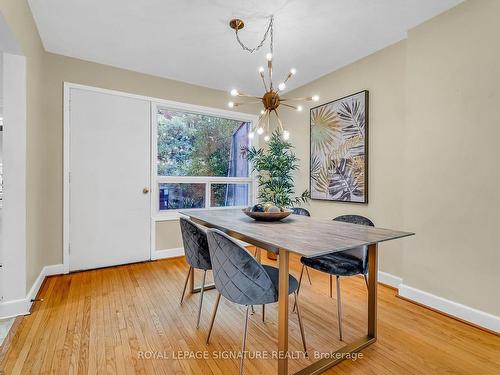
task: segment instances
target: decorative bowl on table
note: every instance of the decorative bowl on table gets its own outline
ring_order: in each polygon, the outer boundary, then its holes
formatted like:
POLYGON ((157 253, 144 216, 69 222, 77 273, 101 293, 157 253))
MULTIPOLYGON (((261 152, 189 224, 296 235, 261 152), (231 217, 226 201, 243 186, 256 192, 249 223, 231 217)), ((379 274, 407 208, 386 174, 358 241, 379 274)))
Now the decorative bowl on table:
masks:
POLYGON ((261 205, 257 205, 255 206, 242 209, 243 213, 253 219, 257 221, 269 221, 267 222, 277 221, 281 220, 289 216, 293 211, 288 209, 280 209, 274 210, 272 209, 268 210, 264 210, 256 209, 256 207, 261 205))

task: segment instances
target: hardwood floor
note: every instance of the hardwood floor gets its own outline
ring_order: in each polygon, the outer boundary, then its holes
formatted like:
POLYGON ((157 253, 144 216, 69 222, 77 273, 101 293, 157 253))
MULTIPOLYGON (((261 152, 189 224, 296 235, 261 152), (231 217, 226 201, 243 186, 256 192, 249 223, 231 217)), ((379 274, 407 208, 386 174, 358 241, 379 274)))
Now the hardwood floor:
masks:
MULTIPOLYGON (((199 294, 188 296, 181 307, 179 302, 187 267, 183 259, 179 258, 76 273, 48 278, 39 292, 44 301, 36 303, 31 315, 23 318, 0 366, 0 374, 31 374, 48 373, 71 374, 232 374, 238 372, 239 358, 221 359, 222 353, 237 355, 240 349, 245 309, 222 299, 209 346, 204 345, 216 293, 213 289, 206 292, 200 330, 195 329, 199 294), (207 359, 179 358, 184 351, 194 351, 207 359)), ((500 367, 500 337, 494 335, 395 297, 396 291, 379 285, 378 342, 363 351, 363 356, 355 361, 347 360, 328 372, 332 374, 423 374, 446 373, 469 374, 498 374, 500 367)), ((301 306, 310 356, 314 357, 316 352, 327 352, 344 345, 338 341, 336 300, 329 298, 328 276, 311 270, 312 286, 305 277, 301 294, 301 306)), ((342 280, 344 323, 344 340, 349 343, 366 332, 367 293, 363 278, 351 277, 342 280)), ((247 348, 253 356, 258 351, 268 350, 268 355, 277 348, 277 311, 275 306, 266 306, 266 322, 262 324, 261 307, 257 307, 249 325, 247 348)), ((246 359, 245 374, 271 374, 276 372, 277 361, 273 359, 246 359)), ((290 349, 301 352, 301 339, 296 314, 290 314, 290 349)), ((299 370, 312 360, 303 357, 290 361, 290 373, 299 370)), ((292 274, 299 275, 299 266, 297 258, 291 257, 292 274)), ((197 283, 202 274, 197 272, 197 283)))

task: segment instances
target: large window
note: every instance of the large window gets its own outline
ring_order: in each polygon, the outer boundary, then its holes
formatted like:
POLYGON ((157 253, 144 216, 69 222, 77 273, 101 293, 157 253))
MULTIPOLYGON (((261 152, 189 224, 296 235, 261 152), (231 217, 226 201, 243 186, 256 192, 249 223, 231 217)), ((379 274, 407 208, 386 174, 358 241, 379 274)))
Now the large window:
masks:
POLYGON ((250 122, 211 115, 156 107, 156 166, 157 208, 158 212, 169 212, 185 209, 233 207, 242 207, 250 204, 253 189, 248 162, 241 153, 242 147, 248 145, 248 133, 251 126, 250 122))

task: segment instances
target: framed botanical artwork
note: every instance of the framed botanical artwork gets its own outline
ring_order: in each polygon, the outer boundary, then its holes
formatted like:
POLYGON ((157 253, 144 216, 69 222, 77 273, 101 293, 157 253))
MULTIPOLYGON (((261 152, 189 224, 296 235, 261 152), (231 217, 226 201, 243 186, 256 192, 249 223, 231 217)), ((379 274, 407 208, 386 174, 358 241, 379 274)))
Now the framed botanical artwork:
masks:
POLYGON ((310 190, 312 199, 336 201, 355 203, 368 203, 368 108, 369 92, 365 90, 310 109, 310 190))

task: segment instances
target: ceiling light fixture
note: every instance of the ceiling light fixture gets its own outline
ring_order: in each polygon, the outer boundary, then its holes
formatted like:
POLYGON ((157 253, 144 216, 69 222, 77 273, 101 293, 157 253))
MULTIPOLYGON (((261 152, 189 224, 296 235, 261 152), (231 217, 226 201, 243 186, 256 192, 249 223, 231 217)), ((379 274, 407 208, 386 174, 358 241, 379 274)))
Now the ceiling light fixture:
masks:
POLYGON ((257 101, 253 101, 236 103, 231 101, 227 104, 231 108, 244 104, 263 103, 264 107, 260 115, 256 124, 254 124, 249 134, 249 138, 253 139, 256 133, 259 135, 265 134, 264 139, 267 142, 270 138, 270 117, 273 112, 277 120, 278 126, 282 134, 283 139, 288 140, 290 136, 289 131, 285 130, 277 110, 280 105, 299 111, 303 110, 302 106, 297 106, 289 104, 290 101, 319 101, 319 96, 315 95, 310 97, 300 98, 284 98, 280 97, 279 92, 285 90, 287 81, 296 74, 296 69, 292 68, 282 82, 278 86, 278 90, 275 90, 273 82, 273 29, 274 17, 271 16, 265 33, 261 41, 256 47, 252 48, 247 47, 239 38, 239 32, 244 26, 244 22, 239 19, 232 19, 229 24, 231 28, 235 30, 236 40, 244 50, 250 53, 258 51, 264 44, 269 37, 270 41, 270 52, 266 54, 268 73, 267 81, 264 74, 265 68, 261 66, 258 70, 261 79, 265 90, 264 96, 258 97, 244 94, 236 89, 232 89, 230 93, 233 97, 257 99, 257 101))

